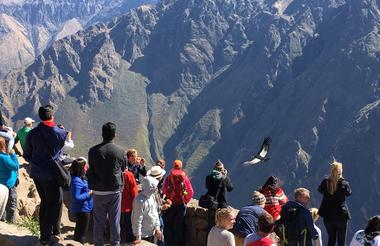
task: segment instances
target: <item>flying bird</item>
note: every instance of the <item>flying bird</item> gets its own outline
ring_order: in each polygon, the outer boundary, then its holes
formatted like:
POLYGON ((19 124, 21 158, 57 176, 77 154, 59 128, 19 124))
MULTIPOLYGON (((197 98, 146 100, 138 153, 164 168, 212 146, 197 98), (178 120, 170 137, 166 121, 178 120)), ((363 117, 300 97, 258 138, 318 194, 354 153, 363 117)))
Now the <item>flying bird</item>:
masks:
POLYGON ((259 163, 260 162, 264 162, 270 159, 268 158, 270 157, 266 157, 268 153, 271 142, 272 141, 270 137, 266 137, 263 142, 260 150, 256 155, 251 157, 251 159, 242 163, 244 165, 254 165, 259 163))

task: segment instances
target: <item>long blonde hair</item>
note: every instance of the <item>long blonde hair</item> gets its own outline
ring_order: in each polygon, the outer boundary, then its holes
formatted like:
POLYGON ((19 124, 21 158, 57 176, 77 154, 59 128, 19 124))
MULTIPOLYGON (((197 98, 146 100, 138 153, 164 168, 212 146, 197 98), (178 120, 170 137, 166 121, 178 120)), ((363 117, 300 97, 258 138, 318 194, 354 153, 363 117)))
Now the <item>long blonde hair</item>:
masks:
POLYGON ((327 189, 328 191, 331 195, 334 194, 337 188, 337 184, 339 179, 342 178, 342 174, 343 170, 342 163, 337 161, 333 161, 333 162, 331 165, 331 172, 329 177, 327 181, 327 189))

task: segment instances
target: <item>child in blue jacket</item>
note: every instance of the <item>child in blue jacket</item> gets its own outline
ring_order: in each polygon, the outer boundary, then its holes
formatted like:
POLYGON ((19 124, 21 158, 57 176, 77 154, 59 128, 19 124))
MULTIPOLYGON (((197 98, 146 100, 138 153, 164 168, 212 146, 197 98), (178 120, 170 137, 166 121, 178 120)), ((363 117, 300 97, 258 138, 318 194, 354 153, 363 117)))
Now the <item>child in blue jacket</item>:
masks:
POLYGON ((76 225, 74 235, 74 240, 79 242, 83 244, 86 242, 86 234, 88 230, 90 218, 90 215, 93 209, 93 203, 92 192, 89 188, 85 175, 88 168, 87 160, 83 157, 80 157, 74 160, 70 168, 71 178, 71 204, 70 211, 75 214, 76 220, 76 225))

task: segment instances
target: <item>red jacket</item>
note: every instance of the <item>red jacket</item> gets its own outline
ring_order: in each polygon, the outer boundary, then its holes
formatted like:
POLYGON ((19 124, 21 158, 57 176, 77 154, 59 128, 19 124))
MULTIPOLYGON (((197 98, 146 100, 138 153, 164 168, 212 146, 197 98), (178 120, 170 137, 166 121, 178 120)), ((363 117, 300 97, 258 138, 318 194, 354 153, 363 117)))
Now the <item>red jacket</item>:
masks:
POLYGON ((275 193, 272 193, 269 188, 264 188, 259 191, 265 196, 266 200, 266 201, 264 209, 273 216, 274 219, 276 220, 280 219, 280 214, 282 205, 284 205, 288 200, 288 199, 281 188, 278 188, 275 193))
POLYGON ((165 197, 171 200, 173 205, 186 204, 190 201, 194 194, 192 186, 189 179, 188 178, 182 170, 172 170, 170 175, 165 179, 163 187, 163 194, 167 196, 165 197))
POLYGON ((135 180, 134 174, 126 169, 124 172, 124 187, 122 195, 121 212, 123 213, 127 213, 132 211, 132 204, 135 197, 137 196, 138 192, 138 188, 137 184, 135 180))
POLYGON ((251 242, 248 244, 246 245, 249 246, 267 246, 276 245, 272 243, 272 239, 268 237, 263 237, 265 238, 262 238, 258 240, 251 242))

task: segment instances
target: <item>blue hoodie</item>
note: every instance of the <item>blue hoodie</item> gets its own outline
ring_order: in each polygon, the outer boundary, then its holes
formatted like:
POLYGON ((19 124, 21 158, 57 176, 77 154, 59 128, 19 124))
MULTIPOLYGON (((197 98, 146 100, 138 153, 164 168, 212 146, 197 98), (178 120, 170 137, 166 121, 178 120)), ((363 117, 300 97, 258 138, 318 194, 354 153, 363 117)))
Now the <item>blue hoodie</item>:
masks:
POLYGON ((14 187, 18 176, 19 163, 16 154, 12 153, 8 155, 2 152, 0 152, 0 184, 2 184, 10 188, 14 187))

